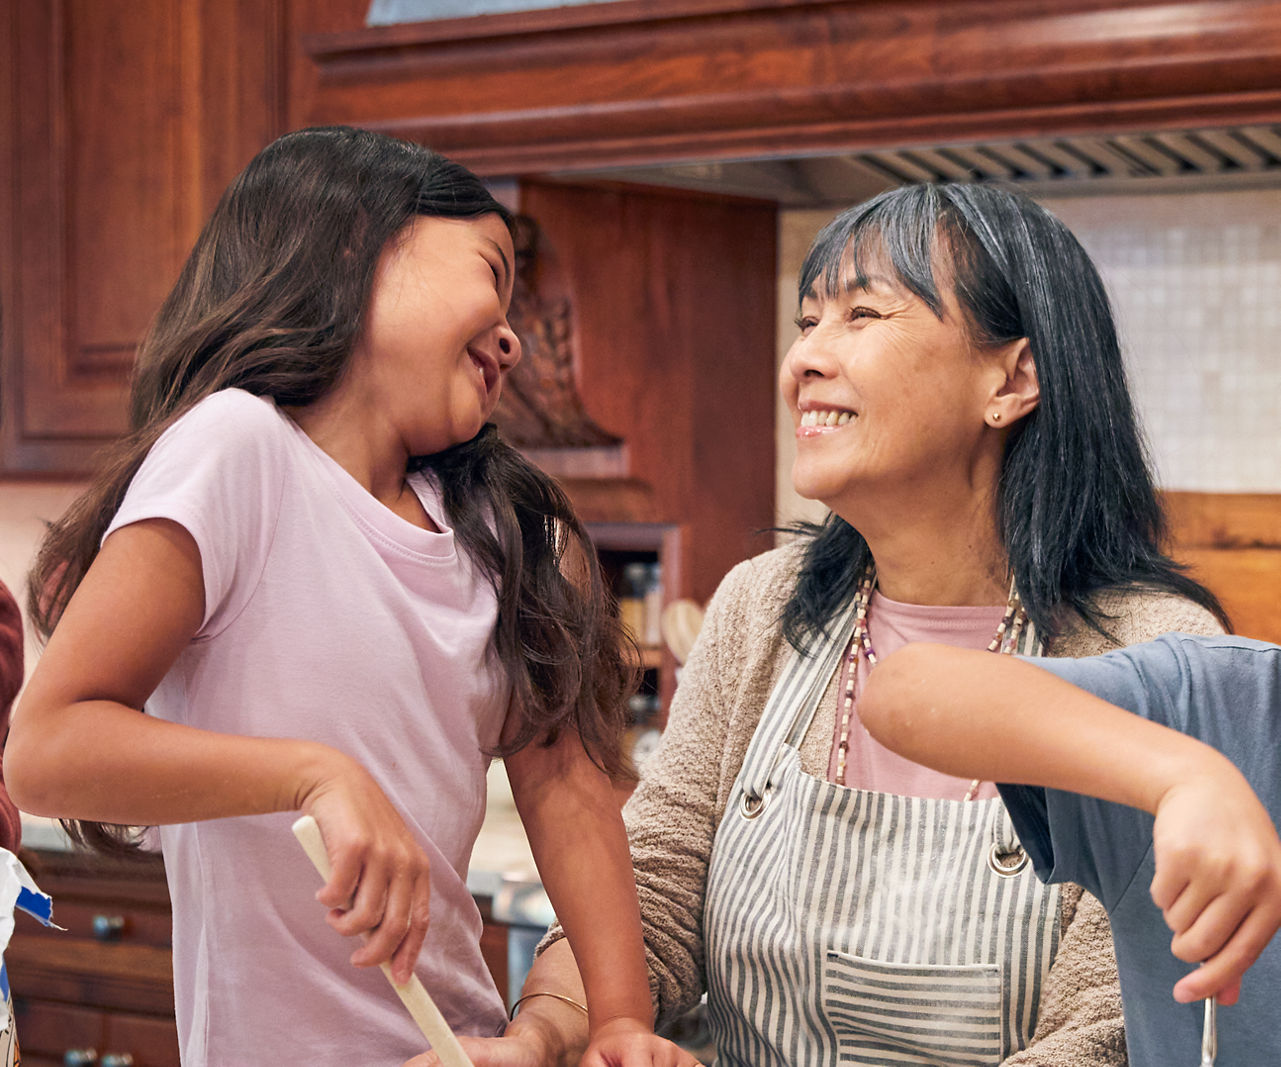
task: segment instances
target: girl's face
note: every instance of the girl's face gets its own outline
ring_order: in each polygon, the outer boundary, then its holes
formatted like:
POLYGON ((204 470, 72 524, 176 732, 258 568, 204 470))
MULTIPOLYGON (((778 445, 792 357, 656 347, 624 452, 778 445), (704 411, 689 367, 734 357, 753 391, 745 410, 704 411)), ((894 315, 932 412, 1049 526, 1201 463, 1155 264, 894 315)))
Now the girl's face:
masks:
POLYGON ((884 270, 865 278, 849 277, 841 292, 811 292, 802 302, 798 324, 800 331, 781 366, 780 389, 793 418, 797 444, 792 480, 800 496, 818 500, 851 522, 859 507, 884 493, 954 494, 972 480, 984 430, 985 407, 994 387, 993 362, 969 341, 959 307, 950 291, 943 290, 943 319, 884 270))
POLYGON ((506 319, 511 301, 515 258, 510 234, 499 216, 491 214, 468 220, 419 216, 390 241, 380 257, 363 328, 349 371, 363 382, 370 397, 391 422, 410 456, 434 453, 474 437, 496 409, 504 376, 521 358, 520 342, 506 319))

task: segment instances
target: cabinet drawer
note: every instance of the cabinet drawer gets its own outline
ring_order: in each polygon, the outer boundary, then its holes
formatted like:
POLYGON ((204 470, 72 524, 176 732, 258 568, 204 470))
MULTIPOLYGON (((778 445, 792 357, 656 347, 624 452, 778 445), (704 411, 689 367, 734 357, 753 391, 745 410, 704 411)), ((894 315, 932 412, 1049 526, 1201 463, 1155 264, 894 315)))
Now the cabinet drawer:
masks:
POLYGON ((33 852, 25 854, 28 868, 43 890, 54 900, 54 920, 67 931, 47 930, 26 916, 19 917, 17 929, 25 935, 61 940, 72 938, 167 948, 171 945, 171 911, 162 863, 154 855, 127 862, 78 853, 33 852))
POLYGON ((129 1064, 133 1067, 177 1067, 179 1061, 176 1025, 172 1020, 125 1014, 116 1014, 24 997, 14 997, 15 1019, 24 1067, 40 1067, 44 1064, 62 1066, 68 1052, 80 1051, 86 1067, 98 1067, 103 1063, 129 1064))
POLYGON ((71 938, 23 937, 15 934, 4 955, 13 995, 86 1007, 173 1017, 172 956, 170 950, 152 947, 102 943, 71 938))
POLYGON ((156 907, 119 900, 85 901, 64 897, 54 897, 54 920, 64 931, 46 928, 26 916, 18 922, 24 935, 62 940, 69 936, 109 943, 124 943, 169 948, 172 942, 172 917, 168 908, 156 907))

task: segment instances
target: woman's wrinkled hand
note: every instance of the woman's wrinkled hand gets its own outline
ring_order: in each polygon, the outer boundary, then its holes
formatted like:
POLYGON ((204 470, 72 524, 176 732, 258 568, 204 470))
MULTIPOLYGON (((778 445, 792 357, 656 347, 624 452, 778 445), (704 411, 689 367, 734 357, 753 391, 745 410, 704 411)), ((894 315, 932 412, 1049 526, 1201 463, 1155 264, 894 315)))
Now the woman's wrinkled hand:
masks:
POLYGON ((1173 934, 1171 950, 1178 959, 1202 965, 1174 986, 1174 999, 1184 1002, 1216 996, 1224 1005, 1237 1002, 1242 975, 1255 961, 1281 925, 1281 842, 1266 810, 1236 769, 1227 764, 1220 774, 1183 783, 1167 791, 1157 808, 1153 837, 1156 869, 1150 892, 1173 934))
POLYGON ((300 798, 298 808, 316 819, 332 869, 326 884, 316 894, 317 901, 328 908, 327 923, 342 936, 365 936, 365 943, 351 954, 351 962, 360 968, 389 963, 394 980, 402 984, 409 980, 426 935, 429 919, 429 861, 402 818, 372 777, 358 763, 334 752, 300 798))

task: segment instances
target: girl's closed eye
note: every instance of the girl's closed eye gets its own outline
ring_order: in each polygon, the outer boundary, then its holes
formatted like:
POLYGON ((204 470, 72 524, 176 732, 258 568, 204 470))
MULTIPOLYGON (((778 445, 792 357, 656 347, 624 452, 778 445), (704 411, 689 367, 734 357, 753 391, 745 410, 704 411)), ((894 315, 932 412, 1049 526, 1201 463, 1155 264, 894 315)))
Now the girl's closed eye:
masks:
POLYGON ((858 305, 849 309, 847 313, 847 320, 854 321, 864 319, 879 319, 883 317, 880 313, 873 309, 864 305, 858 305))
POLYGON ((803 335, 807 333, 817 325, 817 318, 810 316, 799 316, 794 319, 794 323, 799 332, 803 335))

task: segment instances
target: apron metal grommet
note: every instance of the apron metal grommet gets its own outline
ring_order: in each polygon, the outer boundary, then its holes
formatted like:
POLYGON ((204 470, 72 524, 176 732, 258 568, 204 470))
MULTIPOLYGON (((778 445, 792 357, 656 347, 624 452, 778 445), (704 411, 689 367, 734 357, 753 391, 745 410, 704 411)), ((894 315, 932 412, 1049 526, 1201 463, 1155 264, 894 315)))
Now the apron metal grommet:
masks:
POLYGON ((1000 843, 993 843, 988 855, 988 866, 996 874, 1003 877, 1011 877, 1021 872, 1028 864, 1029 858, 1026 852, 1021 847, 1016 845, 1012 852, 1003 850, 1000 843))
POLYGON ((755 819, 763 812, 771 796, 772 789, 767 786, 763 793, 758 797, 745 792, 742 796, 740 802, 740 813, 744 819, 755 819))

